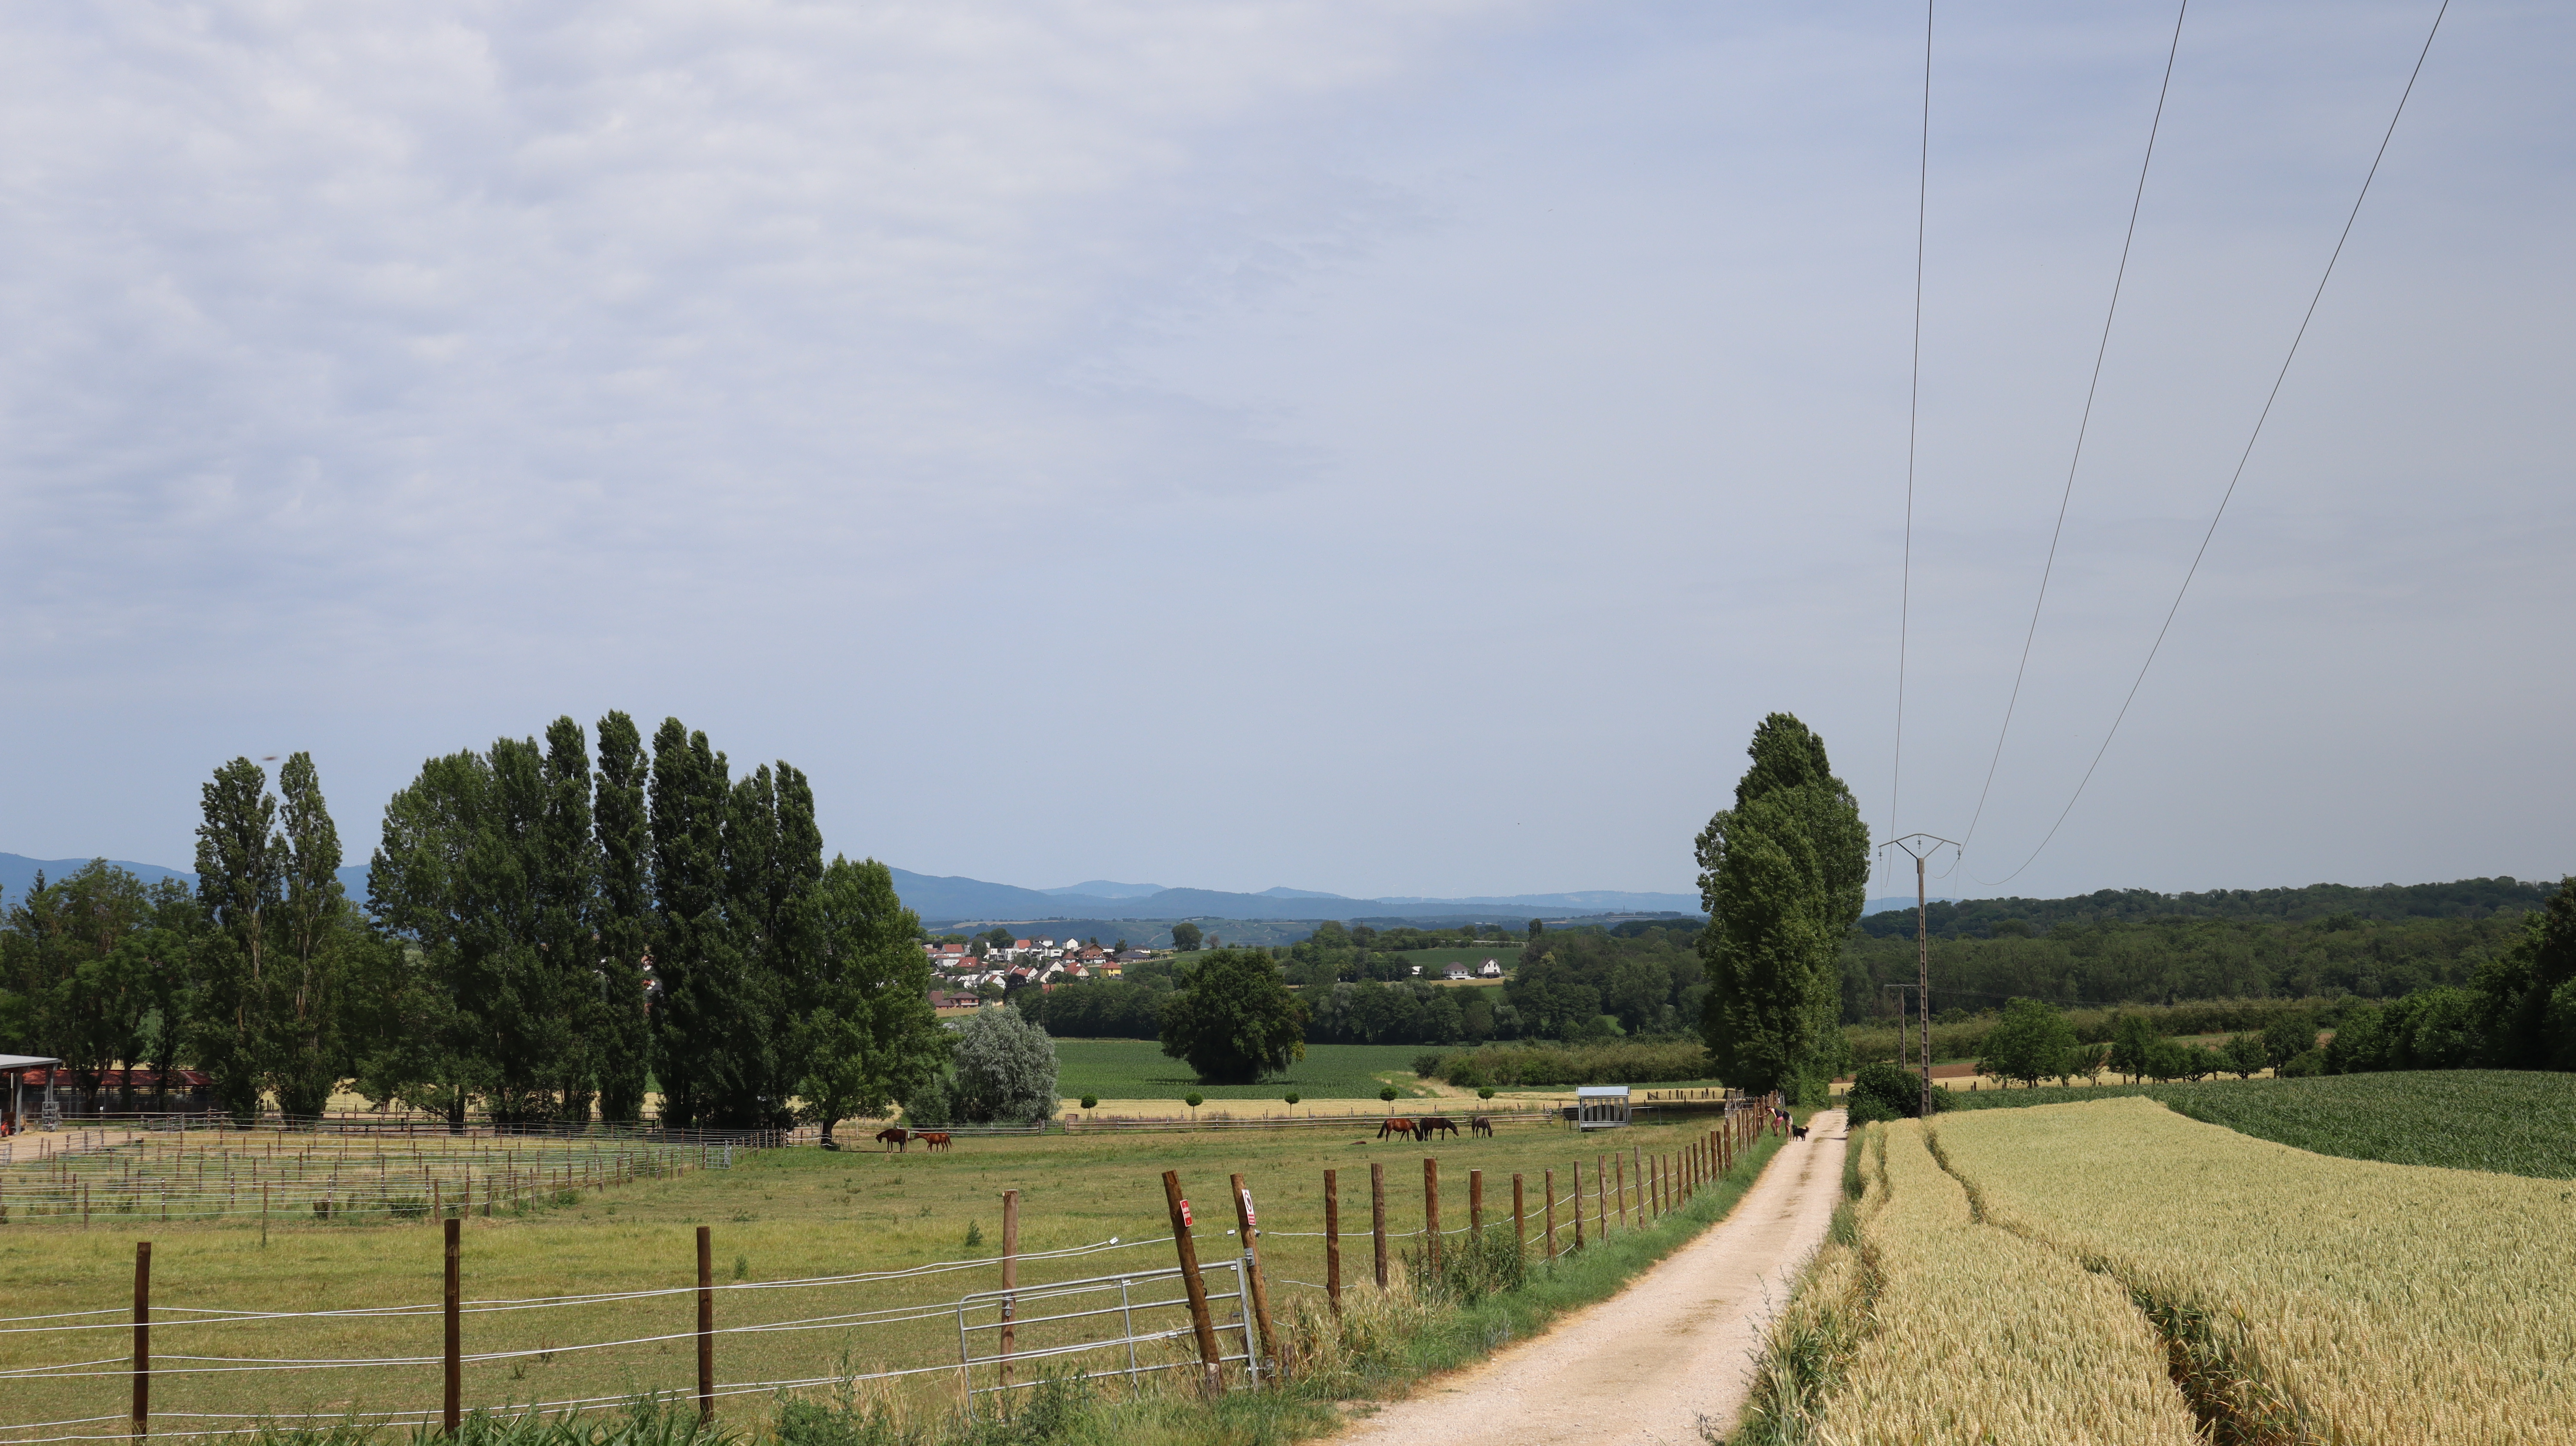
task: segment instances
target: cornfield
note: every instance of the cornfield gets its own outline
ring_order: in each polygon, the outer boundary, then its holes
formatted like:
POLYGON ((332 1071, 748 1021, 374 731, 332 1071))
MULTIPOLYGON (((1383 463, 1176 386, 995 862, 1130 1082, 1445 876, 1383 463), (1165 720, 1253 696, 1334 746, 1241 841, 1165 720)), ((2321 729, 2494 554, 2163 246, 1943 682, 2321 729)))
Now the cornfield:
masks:
MULTIPOLYGON (((2115 1101, 1955 1116, 1938 1123, 1936 1139, 1993 1224, 2051 1248, 2060 1260, 2087 1262, 2120 1279, 2158 1319, 2180 1326, 2189 1352, 2296 1427, 2280 1435, 2393 1443, 2563 1443, 2576 1434, 2576 1233, 2569 1229, 2574 1193, 2565 1182, 2316 1156, 2183 1118, 2148 1100, 2115 1101)), ((1958 1324, 1966 1337, 1983 1332, 1992 1306, 1973 1308, 1958 1324)))

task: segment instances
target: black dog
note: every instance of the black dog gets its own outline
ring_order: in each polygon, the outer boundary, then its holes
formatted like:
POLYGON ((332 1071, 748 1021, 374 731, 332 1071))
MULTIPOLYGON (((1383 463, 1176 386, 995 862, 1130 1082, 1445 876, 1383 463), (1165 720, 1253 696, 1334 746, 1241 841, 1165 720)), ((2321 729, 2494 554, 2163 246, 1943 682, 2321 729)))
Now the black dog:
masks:
POLYGON ((1807 1137, 1809 1131, 1807 1126, 1792 1126, 1792 1139, 1803 1139, 1807 1137))

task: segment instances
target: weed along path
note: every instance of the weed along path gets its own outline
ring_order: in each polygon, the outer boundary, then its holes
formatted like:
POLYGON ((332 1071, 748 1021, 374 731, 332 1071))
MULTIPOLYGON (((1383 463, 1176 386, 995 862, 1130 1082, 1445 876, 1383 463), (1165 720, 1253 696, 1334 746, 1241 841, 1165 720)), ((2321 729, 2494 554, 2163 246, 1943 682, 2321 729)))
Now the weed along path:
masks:
POLYGON ((1808 1138, 1783 1147, 1728 1216, 1610 1298, 1569 1314, 1543 1333, 1507 1347, 1477 1365, 1427 1382, 1418 1394, 1356 1422, 1333 1438, 1333 1446, 1680 1446, 1729 1429, 1746 1396, 1747 1374, 1771 1313, 1784 1300, 1799 1268, 1823 1241, 1840 1194, 1846 1131, 1840 1111, 1815 1115, 1808 1138))

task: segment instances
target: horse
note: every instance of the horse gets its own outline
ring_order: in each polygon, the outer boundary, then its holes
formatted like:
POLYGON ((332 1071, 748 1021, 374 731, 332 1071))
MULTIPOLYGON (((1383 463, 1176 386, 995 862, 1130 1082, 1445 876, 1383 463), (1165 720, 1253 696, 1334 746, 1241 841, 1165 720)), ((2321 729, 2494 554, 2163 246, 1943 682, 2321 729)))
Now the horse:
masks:
POLYGON ((945 1132, 923 1132, 918 1135, 928 1150, 935 1152, 946 1151, 951 1147, 951 1135, 945 1132))
POLYGON ((1416 1124, 1412 1119, 1388 1118, 1383 1122, 1378 1137, 1381 1141, 1391 1134, 1410 1139, 1416 1137, 1416 1124))
POLYGON ((1492 1120, 1487 1116, 1478 1115, 1470 1119, 1470 1134, 1491 1137, 1495 1134, 1492 1120))
POLYGON ((1417 1139, 1426 1141, 1436 1132, 1444 1131, 1453 1137, 1458 1134, 1458 1128, 1452 1120, 1438 1116, 1427 1116, 1416 1121, 1417 1139))
POLYGON ((901 1127, 889 1127, 876 1133, 875 1140, 897 1151, 905 1150, 913 1132, 901 1127))

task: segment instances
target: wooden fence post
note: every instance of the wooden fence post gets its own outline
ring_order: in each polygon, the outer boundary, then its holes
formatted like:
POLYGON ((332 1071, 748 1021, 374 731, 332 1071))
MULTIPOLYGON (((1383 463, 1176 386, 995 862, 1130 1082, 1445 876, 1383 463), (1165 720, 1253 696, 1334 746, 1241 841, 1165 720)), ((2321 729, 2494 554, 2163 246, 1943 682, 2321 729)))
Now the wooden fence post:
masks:
POLYGON ((1516 1256, 1525 1252, 1524 1191, 1523 1174, 1516 1172, 1512 1175, 1513 1198, 1513 1218, 1515 1249, 1516 1256))
MULTIPOLYGON (((1229 1179, 1237 1215, 1249 1300, 1244 1302, 1257 1325, 1263 1357, 1275 1364, 1278 1355, 1257 1248, 1257 1210, 1242 1175, 1234 1174, 1229 1179)), ((1247 1356, 1251 1355, 1251 1341, 1247 1339, 1247 1356)))
POLYGON ((1332 1309, 1338 1317, 1342 1309, 1337 1172, 1328 1168, 1324 1173, 1324 1198, 1325 1240, 1328 1297, 1332 1309))
POLYGON ((1648 1221, 1648 1200, 1646 1170, 1641 1146, 1632 1143, 1631 1164, 1635 1182, 1637 1225, 1642 1229, 1648 1221))
POLYGON ((1469 1184, 1469 1201, 1471 1232, 1480 1237, 1483 1230, 1482 1169, 1471 1169, 1469 1184))
POLYGON ((147 1434, 150 1409, 150 1348, 149 1343, 151 1242, 137 1242, 135 1254, 132 1332, 132 1368, 131 1401, 132 1434, 139 1439, 147 1434))
POLYGON ((1573 1249, 1579 1251, 1585 1247, 1584 1219, 1581 1204, 1582 1189, 1579 1159, 1571 1166, 1574 1236, 1573 1249))
POLYGON ((1003 1222, 1002 1227, 1001 1288, 1005 1293, 1002 1301, 998 1353, 1000 1357, 997 1380, 1006 1389, 1010 1383, 1012 1358, 1016 1346, 1015 1304, 1016 1270, 1019 1190, 1005 1190, 1002 1195, 1003 1222))
POLYGON ((1201 1360, 1201 1386, 1211 1397, 1221 1389, 1220 1354, 1193 1240, 1188 1206, 1181 1193, 1176 1171, 1165 1171, 1163 1179, 1175 1247, 1201 1360))
POLYGON ((1435 1277, 1440 1267, 1440 1230, 1437 1158, 1425 1157, 1423 1163, 1427 1252, 1426 1258, 1428 1267, 1435 1277))
POLYGON ((711 1422, 714 1412, 713 1318, 713 1284, 711 1226, 701 1225, 696 1228, 697 1272, 697 1326, 696 1335, 698 1390, 701 1422, 711 1422))
POLYGON ((1556 1199, 1553 1183, 1553 1170, 1543 1171, 1545 1259, 1552 1261, 1557 1257, 1556 1226, 1556 1199))
POLYGON ((1386 1217, 1383 1164, 1373 1162, 1370 1167, 1375 1283, 1381 1289, 1387 1288, 1389 1283, 1388 1237, 1386 1217))
POLYGON ((449 1221, 443 1227, 443 1397, 442 1420, 444 1430, 451 1438, 459 1430, 461 1422, 461 1221, 449 1221))
MULTIPOLYGON (((1627 1162, 1613 1152, 1611 1157, 1615 1178, 1613 1194, 1621 1227, 1625 1228, 1628 1224, 1627 1205, 1627 1162)), ((1607 1232, 1607 1223, 1605 1218, 1605 1235, 1607 1232)))

